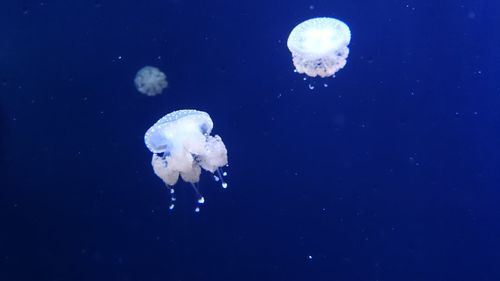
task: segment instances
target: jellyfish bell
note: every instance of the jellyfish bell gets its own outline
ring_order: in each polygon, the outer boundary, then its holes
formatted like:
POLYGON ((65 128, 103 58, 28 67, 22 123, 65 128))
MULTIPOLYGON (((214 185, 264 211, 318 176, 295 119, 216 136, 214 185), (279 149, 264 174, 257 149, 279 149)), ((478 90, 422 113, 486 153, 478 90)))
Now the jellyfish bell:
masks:
POLYGON ((204 204, 204 199, 196 185, 199 181, 202 169, 212 173, 217 172, 223 187, 227 187, 227 183, 223 180, 220 168, 227 165, 228 161, 227 156, 227 150, 220 136, 216 135, 214 136, 210 135, 213 128, 213 123, 208 113, 201 111, 188 109, 176 111, 166 115, 155 123, 152 127, 148 129, 145 135, 144 140, 147 147, 153 154, 151 163, 155 174, 164 181, 167 186, 171 188, 171 210, 174 206, 175 196, 173 186, 178 182, 179 178, 192 185, 197 196, 199 204, 204 204))
POLYGON ((139 92, 148 96, 154 96, 162 93, 162 91, 169 85, 166 79, 166 75, 159 69, 155 67, 151 66, 145 66, 138 71, 135 77, 134 81, 136 88, 139 92))
POLYGON ((292 54, 293 63, 297 73, 304 73, 309 76, 314 77, 318 76, 323 77, 327 77, 332 76, 346 65, 346 60, 349 53, 348 44, 350 43, 351 35, 349 27, 341 21, 333 18, 321 17, 307 20, 299 24, 293 29, 288 38, 287 45, 292 54))

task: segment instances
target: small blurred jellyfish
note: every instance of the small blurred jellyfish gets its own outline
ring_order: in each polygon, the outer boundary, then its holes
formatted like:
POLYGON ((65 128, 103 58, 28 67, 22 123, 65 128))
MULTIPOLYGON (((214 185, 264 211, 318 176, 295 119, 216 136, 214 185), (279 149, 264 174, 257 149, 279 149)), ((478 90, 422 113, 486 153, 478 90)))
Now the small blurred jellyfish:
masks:
POLYGON ((298 25, 293 29, 288 38, 287 45, 292 54, 293 59, 293 63, 298 73, 304 73, 309 76, 313 77, 317 76, 324 77, 332 76, 346 65, 346 60, 349 53, 348 44, 350 43, 351 35, 349 27, 341 21, 333 18, 322 17, 310 19, 303 22, 298 25))
POLYGON ((135 77, 134 82, 137 90, 142 93, 148 96, 154 96, 160 94, 163 90, 163 89, 167 87, 168 83, 166 80, 166 75, 157 68, 152 66, 145 66, 138 71, 135 77))
MULTIPOLYGON (((166 115, 154 124, 146 133, 144 138, 147 148, 153 153, 152 162, 153 169, 156 175, 161 178, 170 189, 171 197, 171 202, 170 209, 173 209, 176 198, 173 186, 177 183, 179 176, 186 182, 190 182, 198 198, 198 204, 204 204, 204 198, 200 193, 196 184, 200 181, 201 168, 212 173, 217 172, 218 176, 214 176, 217 181, 222 181, 222 187, 226 189, 227 185, 222 176, 227 174, 221 172, 219 168, 228 165, 227 150, 220 136, 216 135, 214 136, 210 135, 213 127, 213 123, 209 115, 205 112, 194 110, 179 110, 166 115)), ((195 211, 199 211, 198 205, 195 211)))

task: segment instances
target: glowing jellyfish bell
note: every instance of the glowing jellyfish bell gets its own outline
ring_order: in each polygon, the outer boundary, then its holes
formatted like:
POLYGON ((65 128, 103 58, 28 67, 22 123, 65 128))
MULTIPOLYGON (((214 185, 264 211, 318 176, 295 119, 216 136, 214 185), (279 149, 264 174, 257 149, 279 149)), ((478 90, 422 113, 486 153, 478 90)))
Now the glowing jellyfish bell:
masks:
MULTIPOLYGON (((170 210, 174 207, 175 199, 175 193, 173 187, 177 182, 179 177, 192 185, 198 198, 198 204, 204 204, 204 198, 200 193, 196 185, 199 181, 202 169, 212 173, 217 173, 214 177, 217 181, 221 181, 223 189, 227 187, 227 183, 223 179, 224 173, 220 172, 220 168, 228 164, 227 154, 227 150, 220 136, 216 135, 214 136, 210 135, 213 127, 213 123, 210 117, 206 112, 188 109, 176 111, 168 114, 155 123, 146 133, 144 138, 147 148, 153 153, 152 162, 153 169, 156 175, 161 178, 170 189, 171 195, 171 201, 170 210)), ((195 209, 199 212, 199 206, 195 209)))
POLYGON ((332 76, 346 65, 346 60, 349 53, 348 44, 350 43, 351 35, 349 27, 341 21, 333 18, 322 17, 307 20, 301 23, 294 28, 288 38, 287 45, 292 54, 293 59, 293 63, 298 73, 304 73, 309 76, 313 77, 317 76, 324 77, 332 76))
POLYGON ((134 82, 137 90, 143 94, 150 96, 154 96, 162 93, 163 89, 167 87, 168 83, 166 79, 166 75, 157 68, 152 66, 145 66, 138 71, 135 77, 134 82))

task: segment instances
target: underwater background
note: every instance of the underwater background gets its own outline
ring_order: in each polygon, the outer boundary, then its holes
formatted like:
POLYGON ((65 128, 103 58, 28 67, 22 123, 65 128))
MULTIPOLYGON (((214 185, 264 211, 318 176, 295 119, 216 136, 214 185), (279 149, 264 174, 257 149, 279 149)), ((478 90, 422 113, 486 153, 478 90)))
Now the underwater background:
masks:
POLYGON ((391 281, 500 280, 500 66, 500 2, 475 0, 435 1, 351 1, 191 1, 185 0, 155 1, 53 1, 5 0, 0 3, 0 281, 37 280, 278 280, 391 281), (227 189, 222 189, 209 173, 201 173, 200 190, 207 200, 199 213, 194 212, 195 195, 188 183, 178 182, 176 209, 169 211, 169 192, 151 168, 151 154, 143 143, 146 130, 165 114, 186 107, 208 112, 214 121, 214 133, 221 135, 228 150, 227 189), (311 78, 295 73, 286 41, 292 28, 306 19, 322 16, 338 18, 350 26, 352 37, 347 65, 332 78, 311 78), (136 91, 133 80, 137 70, 146 65, 156 66, 166 74, 169 86, 162 94, 151 98, 136 91))

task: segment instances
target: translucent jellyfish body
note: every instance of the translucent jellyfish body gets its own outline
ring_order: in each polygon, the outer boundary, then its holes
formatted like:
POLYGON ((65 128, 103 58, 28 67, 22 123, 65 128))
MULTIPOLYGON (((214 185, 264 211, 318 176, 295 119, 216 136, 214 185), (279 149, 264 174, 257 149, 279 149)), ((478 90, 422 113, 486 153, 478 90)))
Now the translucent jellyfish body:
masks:
POLYGON ((227 184, 223 179, 223 174, 219 168, 228 165, 227 150, 220 136, 216 135, 214 136, 210 135, 213 127, 213 123, 209 115, 205 112, 194 110, 179 110, 166 115, 155 123, 146 133, 144 138, 147 148, 153 153, 152 162, 153 169, 156 175, 162 179, 167 186, 171 188, 172 201, 170 208, 174 208, 175 195, 173 187, 177 182, 180 176, 185 182, 191 183, 197 195, 199 204, 204 203, 204 199, 200 193, 196 185, 199 181, 202 169, 212 173, 217 172, 216 180, 221 180, 223 188, 227 188, 227 184))
POLYGON ((288 38, 287 45, 292 54, 293 59, 293 63, 298 73, 304 73, 309 76, 313 77, 317 76, 324 77, 332 76, 346 65, 346 60, 349 53, 348 44, 350 43, 351 35, 349 27, 341 21, 333 18, 322 17, 310 19, 303 22, 298 25, 293 29, 288 38))
POLYGON ((157 68, 152 66, 145 66, 138 71, 135 77, 134 82, 137 90, 143 94, 150 96, 154 96, 162 93, 163 89, 167 87, 168 83, 166 79, 166 75, 157 68))

